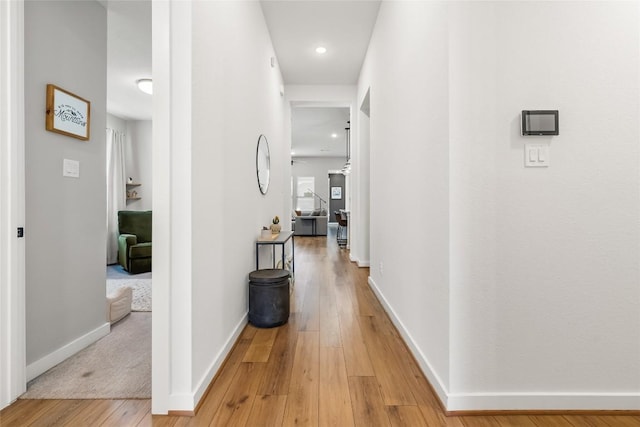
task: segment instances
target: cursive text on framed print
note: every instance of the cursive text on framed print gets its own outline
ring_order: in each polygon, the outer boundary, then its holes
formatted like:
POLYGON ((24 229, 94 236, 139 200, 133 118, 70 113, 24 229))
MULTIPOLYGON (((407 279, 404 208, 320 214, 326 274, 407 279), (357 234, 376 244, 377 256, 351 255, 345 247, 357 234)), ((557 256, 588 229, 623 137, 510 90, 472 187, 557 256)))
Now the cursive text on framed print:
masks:
POLYGON ((46 130, 87 141, 90 137, 90 102, 52 84, 47 84, 46 107, 46 130))

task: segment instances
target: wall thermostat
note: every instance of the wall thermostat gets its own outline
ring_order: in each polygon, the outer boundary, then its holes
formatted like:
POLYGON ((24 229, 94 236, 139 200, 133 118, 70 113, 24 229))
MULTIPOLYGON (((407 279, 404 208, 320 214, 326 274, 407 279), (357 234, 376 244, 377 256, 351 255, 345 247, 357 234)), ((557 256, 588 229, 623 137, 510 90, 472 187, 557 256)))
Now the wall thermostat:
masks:
POLYGON ((543 135, 559 135, 559 114, 558 110, 522 110, 522 135, 528 136, 543 135))

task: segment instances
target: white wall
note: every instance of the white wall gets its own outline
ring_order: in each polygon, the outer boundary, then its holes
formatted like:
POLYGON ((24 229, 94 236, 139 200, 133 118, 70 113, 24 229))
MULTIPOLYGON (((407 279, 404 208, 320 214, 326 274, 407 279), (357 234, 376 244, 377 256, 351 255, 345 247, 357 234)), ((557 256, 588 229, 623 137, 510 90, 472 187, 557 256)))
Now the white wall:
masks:
POLYGON ((255 241, 263 225, 269 224, 274 215, 286 217, 289 186, 285 174, 289 152, 283 141, 283 99, 279 92, 282 82, 280 70, 269 65, 274 53, 259 2, 174 2, 154 9, 154 82, 159 81, 158 96, 154 96, 154 232, 166 233, 157 222, 169 221, 170 232, 160 245, 160 259, 156 259, 156 244, 154 240, 154 309, 168 314, 169 323, 154 319, 154 390, 153 412, 158 414, 170 410, 193 410, 247 321, 248 299, 248 274, 255 269, 255 241), (260 133, 268 138, 271 156, 271 182, 266 196, 260 193, 256 178, 256 146, 260 133), (170 25, 171 32, 160 31, 159 20, 170 25), (159 49, 163 42, 171 49, 171 55, 159 49), (156 280, 159 276, 159 300, 156 299, 156 280), (156 270, 156 262, 164 264, 156 270))
MULTIPOLYGON (((453 310, 452 389, 463 395, 479 391, 542 393, 547 399, 530 397, 537 407, 639 407, 640 380, 639 207, 639 129, 639 34, 638 3, 620 2, 538 2, 459 6, 452 8, 450 63, 452 154, 452 206, 456 206, 452 238, 452 290, 453 310), (560 136, 549 138, 520 137, 519 112, 524 109, 560 109, 560 136), (540 142, 550 145, 551 165, 547 170, 523 168, 523 143, 540 142), (607 399, 611 393, 635 393, 635 398, 607 399), (594 394, 592 399, 575 397, 578 391, 594 394), (568 393, 567 399, 549 397, 554 393, 568 393), (479 110, 486 114, 484 123, 477 119, 479 110)), ((460 405, 465 405, 466 396, 460 396, 460 405)))
POLYGON ((359 84, 360 99, 370 87, 370 201, 371 283, 401 324, 420 359, 430 367, 427 371, 436 390, 448 390, 449 382, 449 189, 447 105, 448 101, 447 48, 447 9, 438 2, 382 2, 359 84))
POLYGON ((107 113, 106 118, 106 129, 113 129, 121 132, 126 133, 127 124, 126 120, 112 114, 107 113))
POLYGON ((248 273, 255 270, 255 241, 263 225, 270 224, 274 215, 287 218, 284 203, 289 193, 289 185, 283 185, 285 160, 289 153, 283 142, 283 116, 284 102, 279 92, 282 81, 280 69, 270 67, 270 57, 275 56, 259 2, 196 2, 193 11, 193 142, 192 165, 193 223, 193 306, 192 316, 194 320, 193 381, 205 388, 212 374, 211 366, 225 357, 219 354, 238 327, 244 326, 248 305, 248 273), (262 133, 267 137, 271 156, 270 184, 266 195, 260 194, 255 172, 257 140, 262 133))
POLYGON ((26 222, 25 227, 26 255, 26 349, 27 374, 30 378, 53 366, 72 353, 109 331, 105 310, 106 190, 105 108, 106 104, 106 11, 98 2, 25 1, 25 100, 26 222), (44 127, 46 88, 49 82, 91 101, 91 133, 88 142, 46 131, 44 127), (62 176, 63 158, 80 162, 80 178, 71 178, 62 176), (71 43, 73 47, 61 48, 61 41, 71 43))
POLYGON ((296 190, 295 186, 297 177, 314 177, 315 192, 327 203, 321 203, 316 196, 315 201, 316 209, 321 207, 328 211, 329 193, 328 174, 330 170, 334 171, 339 170, 344 166, 346 159, 343 157, 296 157, 291 168, 291 175, 294 180, 294 194, 291 202, 294 210, 296 207, 296 190))
MULTIPOLYGON (((465 3, 450 7, 449 70, 449 92, 451 188, 451 280, 450 284, 451 304, 451 384, 450 395, 469 391, 492 391, 494 386, 488 381, 501 376, 502 366, 484 366, 481 373, 472 373, 470 364, 462 363, 462 352, 466 351, 483 360, 497 359, 502 350, 497 341, 497 331, 503 322, 496 314, 495 300, 500 297, 496 278, 500 273, 496 268, 498 215, 496 203, 501 164, 496 158, 495 150, 506 143, 497 139, 497 128, 512 126, 520 110, 533 107, 522 106, 511 112, 511 117, 500 124, 496 113, 499 82, 494 77, 497 70, 496 8, 494 4, 480 2, 475 6, 465 3), (480 376, 487 382, 475 384, 471 390, 467 389, 465 381, 480 376), (474 327, 474 322, 483 326, 474 327)), ((523 154, 517 150, 517 156, 509 166, 523 172, 523 154)), ((523 390, 523 384, 513 384, 516 391, 523 390)), ((547 108, 557 108, 555 103, 547 108)))
POLYGON ((143 120, 126 121, 126 134, 125 169, 127 177, 132 177, 134 182, 142 184, 134 189, 142 199, 127 202, 127 208, 133 210, 152 210, 152 134, 152 122, 143 120))
POLYGON ((449 410, 482 409, 637 409, 640 395, 640 279, 639 127, 639 5, 632 2, 500 2, 404 3, 383 3, 360 82, 360 92, 371 86, 371 200, 372 284, 378 289, 429 376, 449 410), (519 133, 520 111, 524 109, 560 109, 560 136, 523 138, 519 133), (422 212, 421 222, 410 228, 414 233, 385 233, 386 206, 398 198, 404 199, 405 212, 422 212), (540 142, 551 145, 551 167, 543 169, 524 168, 524 142, 540 142), (409 170, 382 182, 382 165, 402 165, 409 170), (402 141, 391 150, 391 141, 402 141))
POLYGON ((357 262, 359 267, 370 267, 370 122, 370 111, 368 87, 358 90, 358 121, 358 137, 352 145, 352 175, 356 179, 350 179, 353 184, 353 192, 356 196, 353 201, 352 206, 357 215, 356 233, 350 226, 350 255, 352 260, 357 262))
POLYGON ((145 120, 125 120, 111 114, 107 114, 107 127, 121 132, 125 134, 125 169, 126 177, 132 177, 134 182, 142 184, 141 186, 134 188, 138 195, 142 199, 127 201, 127 209, 140 211, 152 209, 152 144, 153 140, 152 133, 152 122, 145 120))

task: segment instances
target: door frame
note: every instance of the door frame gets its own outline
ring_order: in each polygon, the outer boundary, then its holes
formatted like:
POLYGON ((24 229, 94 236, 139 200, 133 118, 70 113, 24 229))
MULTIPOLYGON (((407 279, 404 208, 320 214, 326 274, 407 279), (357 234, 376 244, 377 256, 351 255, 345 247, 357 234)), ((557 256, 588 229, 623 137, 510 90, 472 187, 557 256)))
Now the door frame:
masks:
MULTIPOLYGON (((17 228, 25 225, 25 173, 24 48, 24 0, 0 1, 0 91, 3 95, 0 99, 0 409, 9 405, 26 391, 26 312, 25 283, 25 239, 16 237, 17 228)), ((170 246, 167 201, 171 199, 168 193, 165 197, 154 197, 153 207, 161 214, 154 219, 154 263, 154 281, 161 285, 154 296, 152 326, 152 413, 157 414, 166 414, 169 408, 170 346, 169 292, 170 286, 170 269, 160 262, 171 258, 170 251, 164 249, 170 246), (168 241, 162 245, 163 238, 168 241)), ((162 194, 168 187, 170 156, 170 138, 166 133, 171 117, 170 99, 165 96, 154 96, 153 131, 159 142, 153 153, 154 172, 154 194, 162 194), (167 119, 165 124, 156 118, 167 119)), ((171 6, 170 2, 158 2, 153 5, 152 11, 154 26, 153 68, 163 89, 169 88, 170 71, 165 71, 170 60, 171 6)))
POLYGON ((0 1, 0 91, 3 95, 0 99, 0 379, 0 408, 7 406, 26 391, 26 357, 25 274, 25 246, 24 239, 17 236, 17 227, 24 227, 25 213, 24 109, 24 0, 0 1))

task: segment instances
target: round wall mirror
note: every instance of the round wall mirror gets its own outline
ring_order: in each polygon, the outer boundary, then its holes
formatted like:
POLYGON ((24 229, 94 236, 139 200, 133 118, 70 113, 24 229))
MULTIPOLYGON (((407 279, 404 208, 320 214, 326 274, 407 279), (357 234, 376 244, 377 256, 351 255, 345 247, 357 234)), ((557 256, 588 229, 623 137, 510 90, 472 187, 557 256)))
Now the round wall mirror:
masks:
POLYGON ((258 184, 260 191, 263 195, 267 193, 270 179, 270 155, 268 143, 266 138, 264 135, 260 135, 257 143, 256 160, 256 167, 258 184))

